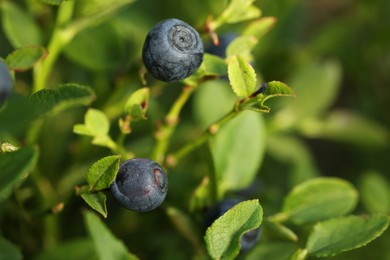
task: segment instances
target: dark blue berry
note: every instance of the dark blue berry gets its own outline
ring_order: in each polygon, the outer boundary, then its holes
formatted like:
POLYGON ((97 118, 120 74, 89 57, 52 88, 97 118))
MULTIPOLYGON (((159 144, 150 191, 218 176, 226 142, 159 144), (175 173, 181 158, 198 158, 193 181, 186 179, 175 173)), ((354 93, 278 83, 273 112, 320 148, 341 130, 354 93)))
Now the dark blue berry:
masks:
MULTIPOLYGON (((211 209, 206 213, 206 220, 205 222, 206 226, 210 226, 215 220, 224 214, 230 209, 236 205, 244 200, 236 198, 229 198, 222 201, 217 204, 211 209)), ((260 235, 260 228, 259 228, 248 231, 242 235, 241 240, 241 251, 246 251, 250 249, 256 244, 259 239, 260 235)))
POLYGON ((164 171, 160 165, 152 160, 141 158, 135 158, 126 161, 121 165, 115 180, 110 188, 113 195, 120 204, 127 209, 142 212, 151 211, 160 205, 164 200, 166 196, 168 188, 168 180, 164 171))
POLYGON ((186 23, 177 19, 167 19, 156 24, 148 34, 145 40, 143 48, 142 56, 144 64, 148 71, 157 79, 167 82, 179 81, 193 74, 199 67, 203 60, 203 44, 199 34, 196 30, 186 23))
POLYGON ((10 95, 12 91, 12 85, 13 85, 11 76, 9 71, 7 67, 1 59, 0 62, 0 105, 5 101, 8 96, 10 96, 10 95))

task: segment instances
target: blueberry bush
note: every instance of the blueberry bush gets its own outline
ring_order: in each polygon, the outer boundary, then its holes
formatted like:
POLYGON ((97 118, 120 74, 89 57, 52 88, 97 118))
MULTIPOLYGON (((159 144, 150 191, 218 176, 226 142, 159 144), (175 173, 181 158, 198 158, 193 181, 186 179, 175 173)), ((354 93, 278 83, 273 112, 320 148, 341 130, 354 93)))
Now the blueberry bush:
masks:
POLYGON ((199 1, 71 0, 0 0, 0 259, 318 259, 389 259, 390 177, 388 159, 390 155, 389 129, 390 35, 389 0, 364 1, 212 0, 199 1))

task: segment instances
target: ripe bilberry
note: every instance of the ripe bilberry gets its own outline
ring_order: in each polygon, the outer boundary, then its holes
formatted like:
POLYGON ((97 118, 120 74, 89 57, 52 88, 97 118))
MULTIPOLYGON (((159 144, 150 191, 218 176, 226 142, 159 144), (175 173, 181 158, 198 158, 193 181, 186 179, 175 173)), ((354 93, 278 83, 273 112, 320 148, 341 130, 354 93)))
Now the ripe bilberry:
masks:
POLYGON ((171 19, 164 20, 155 25, 146 37, 143 48, 142 56, 144 64, 148 71, 157 79, 167 82, 179 81, 193 74, 199 67, 203 60, 203 44, 200 36, 196 30, 186 23, 180 20, 171 18, 171 19))
POLYGON ((115 180, 110 188, 113 195, 122 206, 128 209, 141 212, 151 211, 160 205, 164 200, 166 196, 168 188, 168 180, 164 171, 160 165, 152 160, 141 158, 135 158, 126 161, 121 165, 115 180))

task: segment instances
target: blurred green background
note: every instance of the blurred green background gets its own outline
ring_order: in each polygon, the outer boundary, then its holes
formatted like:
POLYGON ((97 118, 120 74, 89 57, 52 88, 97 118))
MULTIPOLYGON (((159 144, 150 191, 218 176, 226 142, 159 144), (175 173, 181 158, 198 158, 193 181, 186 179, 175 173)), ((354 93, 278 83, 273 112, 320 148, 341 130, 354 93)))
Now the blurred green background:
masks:
MULTIPOLYGON (((314 176, 336 176, 349 180, 360 190, 362 198, 357 212, 390 212, 389 199, 372 196, 370 189, 376 190, 381 184, 390 186, 390 144, 389 140, 390 112, 390 0, 306 0, 256 1, 264 16, 275 16, 278 23, 261 39, 254 52, 256 71, 263 81, 280 80, 295 89, 297 97, 269 101, 271 112, 262 116, 266 125, 267 137, 266 150, 255 184, 240 194, 250 198, 260 198, 266 214, 271 214, 279 210, 284 196, 294 185, 314 176), (389 204, 375 206, 375 200, 389 204)), ((38 183, 29 179, 20 187, 21 195, 2 207, 1 228, 8 239, 22 246, 25 256, 37 256, 46 248, 50 259, 50 251, 68 242, 65 252, 73 251, 80 258, 91 251, 91 242, 85 238, 86 232, 79 209, 87 207, 78 197, 69 197, 63 212, 56 216, 41 214, 46 209, 73 192, 74 186, 82 184, 88 167, 96 160, 109 154, 108 149, 91 145, 89 139, 77 136, 72 131, 73 124, 82 122, 86 108, 75 108, 46 119, 38 138, 40 149, 39 170, 45 178, 38 183), (17 200, 22 200, 23 209, 17 208, 17 200)), ((209 15, 217 16, 229 1, 215 0, 160 1, 152 0, 138 0, 102 23, 80 33, 64 50, 56 64, 48 85, 72 82, 91 86, 98 96, 92 106, 103 110, 113 121, 121 115, 121 109, 128 94, 143 86, 138 74, 142 65, 141 52, 143 41, 149 29, 160 20, 172 17, 181 19, 199 29, 209 15)), ((162 209, 142 215, 122 210, 110 198, 108 202, 109 212, 107 224, 115 235, 124 241, 130 250, 142 259, 189 259, 194 253, 191 243, 182 238, 162 209)), ((172 140, 172 151, 200 134, 211 120, 209 111, 215 111, 216 118, 231 108, 235 97, 224 80, 201 85, 182 113, 180 124, 172 140), (216 95, 222 100, 217 104, 212 103, 216 95)), ((152 96, 147 121, 136 124, 131 135, 125 140, 126 147, 137 156, 148 156, 154 144, 153 133, 157 121, 162 120, 181 89, 176 83, 166 86, 147 77, 152 88, 152 96)), ((170 190, 166 203, 187 211, 191 195, 203 177, 213 171, 210 153, 205 145, 186 158, 170 171, 170 190)), ((46 46, 51 35, 57 8, 31 0, 12 0, 13 4, 28 13, 39 29, 36 44, 46 46)), ((339 259, 389 259, 390 230, 380 238, 365 248, 341 255, 339 259)), ((32 89, 32 72, 16 73, 15 92, 26 96, 32 89)), ((18 43, 9 39, 3 25, 0 29, 0 57, 4 58, 17 47, 18 43)), ((78 1, 76 15, 82 16, 94 7, 90 1, 78 1)), ((240 33, 246 22, 232 26, 223 26, 217 33, 240 33)), ((1 136, 21 145, 26 141, 25 130, 21 134, 1 136)), ((201 211, 191 216, 199 228, 199 237, 203 236, 201 211)), ((113 122, 111 131, 114 136, 119 130, 117 124, 113 122)), ((204 42, 210 41, 204 34, 204 42)))

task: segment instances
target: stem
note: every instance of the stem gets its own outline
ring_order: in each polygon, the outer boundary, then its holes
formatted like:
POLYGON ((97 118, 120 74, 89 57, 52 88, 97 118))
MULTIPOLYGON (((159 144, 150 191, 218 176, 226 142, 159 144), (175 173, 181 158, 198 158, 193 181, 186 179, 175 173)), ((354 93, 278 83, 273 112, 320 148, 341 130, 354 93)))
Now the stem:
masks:
POLYGON ((173 166, 184 157, 197 148, 205 143, 209 138, 211 136, 215 135, 224 124, 228 122, 232 119, 236 117, 241 111, 242 110, 233 109, 233 110, 216 122, 210 125, 206 131, 200 136, 195 140, 193 142, 189 143, 177 151, 169 155, 168 154, 167 160, 168 166, 173 166))
POLYGON ((158 129, 155 135, 157 142, 154 150, 152 154, 152 158, 159 163, 163 163, 165 159, 166 151, 167 151, 171 136, 176 128, 179 121, 179 115, 182 109, 188 100, 192 93, 196 88, 195 86, 185 86, 182 92, 178 98, 174 103, 171 108, 169 112, 164 119, 165 123, 158 129))
POLYGON ((64 24, 68 22, 71 18, 73 13, 74 1, 68 1, 61 4, 58 11, 55 27, 50 41, 47 48, 49 53, 45 59, 34 67, 34 83, 33 92, 36 92, 42 89, 44 89, 47 84, 48 78, 60 53, 65 45, 71 40, 73 36, 68 34, 62 29, 64 24))

